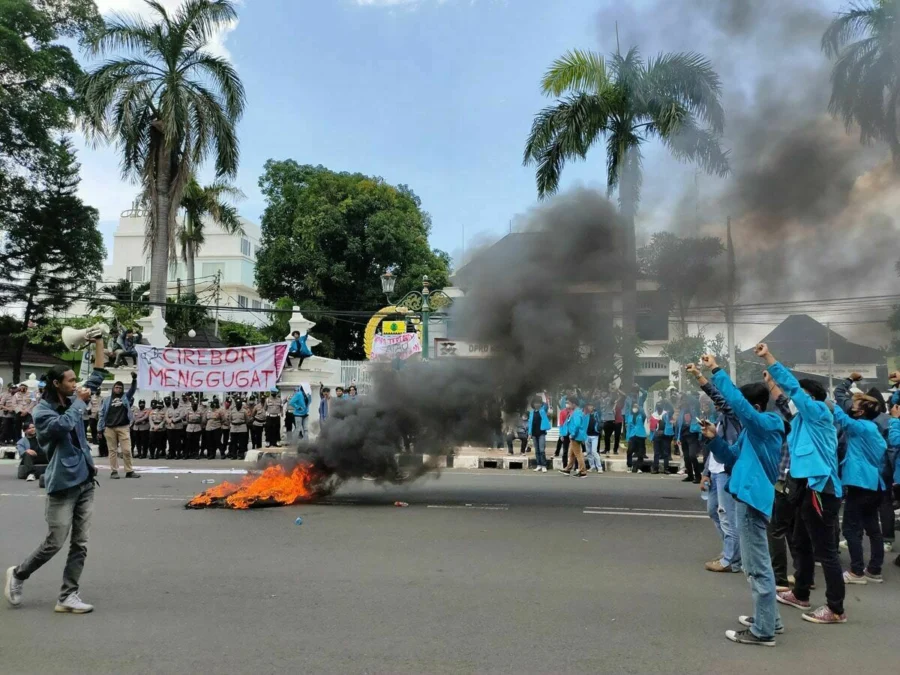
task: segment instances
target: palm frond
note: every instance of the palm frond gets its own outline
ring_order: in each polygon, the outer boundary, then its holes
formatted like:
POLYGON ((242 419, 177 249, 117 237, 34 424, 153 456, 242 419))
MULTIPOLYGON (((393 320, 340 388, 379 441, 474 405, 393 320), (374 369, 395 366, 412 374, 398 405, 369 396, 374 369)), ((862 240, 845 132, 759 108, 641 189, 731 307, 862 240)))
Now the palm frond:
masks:
POLYGON ((679 126, 678 132, 660 135, 661 139, 667 146, 674 157, 680 161, 695 163, 706 172, 723 177, 730 173, 729 153, 721 148, 719 135, 712 130, 697 127, 691 119, 679 126))
POLYGON ((876 31, 879 25, 883 24, 890 11, 887 6, 894 3, 875 2, 873 3, 851 3, 847 11, 839 12, 829 25, 823 35, 821 42, 822 49, 829 58, 833 58, 839 55, 844 45, 856 39, 876 31))
POLYGON ((542 81, 542 90, 545 95, 552 96, 559 96, 568 91, 584 91, 599 94, 610 84, 605 62, 602 56, 594 52, 579 50, 572 50, 553 62, 551 66, 545 74, 542 81))
POLYGON ((716 133, 723 133, 725 116, 721 101, 721 82, 710 61, 701 55, 693 52, 682 53, 660 54, 654 59, 649 59, 642 74, 641 85, 636 91, 644 101, 672 101, 681 105, 704 122, 716 133))

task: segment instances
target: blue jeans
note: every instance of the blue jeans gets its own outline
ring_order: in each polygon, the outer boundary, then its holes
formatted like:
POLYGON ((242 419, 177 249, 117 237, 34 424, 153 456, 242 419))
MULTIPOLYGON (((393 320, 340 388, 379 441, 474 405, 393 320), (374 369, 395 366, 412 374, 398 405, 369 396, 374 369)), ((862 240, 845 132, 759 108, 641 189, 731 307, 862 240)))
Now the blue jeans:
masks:
POLYGON ((768 518, 761 512, 735 499, 735 513, 741 548, 743 569, 750 579, 754 607, 753 612, 754 621, 750 629, 755 636, 765 638, 774 637, 775 631, 781 628, 783 624, 777 607, 775 578, 768 547, 767 530, 768 518))
POLYGON ((598 446, 599 436, 587 436, 587 440, 585 445, 586 455, 586 461, 590 469, 602 470, 602 466, 600 462, 600 458, 597 450, 598 446))
POLYGON ((546 467, 546 434, 543 433, 532 437, 534 446, 536 463, 538 467, 546 467))
POLYGON ((721 562, 723 566, 730 566, 740 567, 741 562, 740 543, 737 530, 735 516, 735 500, 725 488, 728 478, 728 474, 724 473, 710 474, 710 480, 709 497, 707 502, 708 514, 715 525, 723 542, 723 549, 721 562))

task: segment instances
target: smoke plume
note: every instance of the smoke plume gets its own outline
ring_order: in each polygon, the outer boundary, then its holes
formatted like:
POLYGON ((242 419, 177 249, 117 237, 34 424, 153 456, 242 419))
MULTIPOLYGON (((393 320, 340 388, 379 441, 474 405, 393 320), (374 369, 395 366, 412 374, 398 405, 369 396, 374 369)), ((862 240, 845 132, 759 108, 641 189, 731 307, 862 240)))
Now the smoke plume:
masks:
MULTIPOLYGON (((396 482, 406 479, 394 456, 405 445, 413 445, 417 454, 445 455, 464 442, 489 442, 500 428, 503 413, 521 413, 535 394, 558 385, 594 381, 597 386, 607 386, 609 374, 600 369, 612 361, 615 345, 611 301, 595 291, 615 288, 621 275, 620 232, 616 209, 599 193, 581 189, 560 196, 529 213, 521 230, 493 247, 491 254, 459 270, 457 281, 468 289, 467 296, 456 301, 449 318, 455 334, 464 335, 469 342, 490 343, 499 353, 490 359, 436 358, 427 362, 406 361, 399 370, 384 364, 375 373, 373 392, 352 402, 337 401, 317 440, 299 445, 299 456, 336 481, 365 475, 396 482)), ((423 467, 413 472, 412 477, 429 469, 423 467)))

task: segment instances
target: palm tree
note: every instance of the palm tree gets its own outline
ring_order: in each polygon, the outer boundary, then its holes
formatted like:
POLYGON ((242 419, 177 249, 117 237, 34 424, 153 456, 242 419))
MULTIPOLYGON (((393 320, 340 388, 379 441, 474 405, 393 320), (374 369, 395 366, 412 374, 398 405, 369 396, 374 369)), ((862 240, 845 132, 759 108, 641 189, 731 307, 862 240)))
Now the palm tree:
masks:
POLYGON ((155 16, 153 21, 131 16, 113 16, 89 42, 89 54, 96 55, 123 52, 101 64, 83 79, 80 90, 85 102, 87 127, 97 140, 115 141, 122 154, 122 174, 140 182, 149 205, 148 244, 151 254, 151 302, 165 303, 169 257, 175 249, 176 216, 184 188, 193 173, 211 153, 215 158, 216 177, 235 176, 238 164, 238 143, 235 128, 245 106, 245 91, 231 63, 206 51, 211 35, 237 18, 234 0, 187 0, 176 10, 169 12, 156 0, 144 0, 155 16))
POLYGON ((636 359, 634 350, 626 347, 636 342, 637 271, 634 220, 640 197, 642 146, 652 138, 663 142, 678 160, 694 162, 706 171, 721 175, 728 173, 728 158, 718 142, 724 126, 724 113, 720 100, 720 82, 709 61, 697 53, 669 53, 644 61, 635 46, 624 55, 615 52, 607 61, 597 53, 577 50, 569 52, 552 64, 542 80, 543 94, 558 98, 553 105, 542 110, 535 118, 525 147, 524 164, 537 164, 536 179, 539 197, 545 198, 558 190, 562 169, 568 160, 585 159, 590 148, 602 138, 606 141, 606 179, 609 192, 617 191, 624 230, 624 254, 627 265, 622 284, 624 349, 622 369, 624 386, 631 385, 636 359))
POLYGON ((209 218, 230 235, 245 234, 236 208, 225 201, 224 197, 243 198, 243 193, 237 188, 223 181, 217 181, 202 188, 193 176, 185 187, 181 202, 184 215, 181 225, 177 230, 177 238, 181 248, 182 258, 186 265, 187 277, 187 293, 196 295, 195 274, 195 258, 205 241, 203 218, 209 218))
POLYGON ((855 124, 859 126, 861 142, 868 143, 874 140, 886 141, 890 147, 895 171, 900 172, 900 140, 898 136, 898 102, 900 98, 900 57, 897 53, 897 37, 900 30, 900 2, 896 0, 873 0, 866 3, 852 3, 847 11, 839 12, 823 34, 822 49, 829 58, 835 59, 831 75, 832 93, 828 109, 831 114, 842 119, 848 130, 855 124))

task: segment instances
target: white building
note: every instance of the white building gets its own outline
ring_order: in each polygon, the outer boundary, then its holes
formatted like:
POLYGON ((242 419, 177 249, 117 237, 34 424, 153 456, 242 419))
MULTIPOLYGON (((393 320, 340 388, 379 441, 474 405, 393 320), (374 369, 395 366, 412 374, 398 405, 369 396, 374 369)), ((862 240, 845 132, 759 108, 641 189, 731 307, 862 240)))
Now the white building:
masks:
MULTIPOLYGON (((220 275, 218 307, 241 307, 260 311, 219 311, 220 319, 260 325, 269 322, 265 310, 271 309, 271 304, 262 300, 255 286, 255 267, 261 232, 257 224, 242 218, 244 235, 230 235, 210 220, 204 223, 205 242, 195 259, 195 276, 197 293, 203 304, 216 306, 215 291, 216 274, 220 275)), ((150 281, 150 254, 144 250, 145 224, 145 212, 135 206, 121 214, 117 228, 113 236, 112 259, 110 264, 104 268, 103 278, 107 281, 126 279, 138 284, 150 281)), ((185 292, 187 275, 184 263, 181 259, 181 249, 177 247, 177 258, 169 261, 168 296, 176 297, 179 287, 185 292)))

